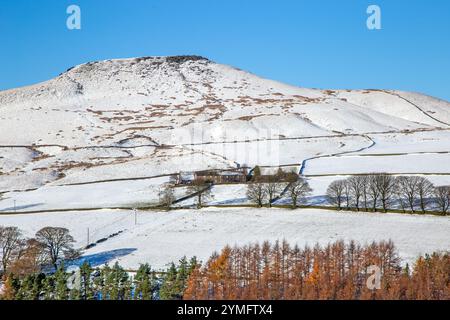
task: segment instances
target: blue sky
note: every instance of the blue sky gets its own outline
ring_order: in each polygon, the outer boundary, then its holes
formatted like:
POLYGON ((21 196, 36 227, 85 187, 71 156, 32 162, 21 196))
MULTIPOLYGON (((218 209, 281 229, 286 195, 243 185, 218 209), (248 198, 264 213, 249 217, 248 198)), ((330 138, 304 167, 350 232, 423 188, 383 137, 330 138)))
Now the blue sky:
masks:
POLYGON ((254 0, 70 0, 0 0, 0 90, 27 85, 52 78, 71 66, 90 61, 138 56, 195 54, 205 56, 215 61, 235 66, 261 76, 300 86, 319 88, 379 88, 415 91, 450 100, 450 0, 341 0, 280 0, 276 1, 254 0), (382 30, 371 31, 366 28, 366 8, 371 4, 380 5, 382 12, 382 30), (66 29, 66 8, 72 4, 80 5, 82 15, 82 30, 71 30, 66 29))

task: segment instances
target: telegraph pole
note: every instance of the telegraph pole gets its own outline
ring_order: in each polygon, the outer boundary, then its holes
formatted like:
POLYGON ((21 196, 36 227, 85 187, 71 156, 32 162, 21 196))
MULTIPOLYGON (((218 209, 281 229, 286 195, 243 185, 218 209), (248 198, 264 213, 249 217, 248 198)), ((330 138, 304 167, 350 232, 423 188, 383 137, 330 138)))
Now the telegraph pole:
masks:
POLYGON ((14 200, 14 212, 16 213, 17 212, 16 207, 16 200, 14 200))
POLYGON ((89 246, 90 242, 90 238, 89 240, 90 236, 90 231, 88 227, 87 230, 87 246, 89 246))
POLYGON ((132 209, 134 210, 134 213, 135 225, 137 225, 137 212, 136 208, 132 209))

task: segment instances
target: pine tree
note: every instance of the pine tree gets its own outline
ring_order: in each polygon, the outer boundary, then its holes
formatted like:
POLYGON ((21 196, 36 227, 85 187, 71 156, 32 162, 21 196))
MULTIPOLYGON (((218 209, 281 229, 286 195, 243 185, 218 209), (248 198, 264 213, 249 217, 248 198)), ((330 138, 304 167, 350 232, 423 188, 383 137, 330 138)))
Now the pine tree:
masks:
POLYGON ((94 299, 94 293, 91 278, 93 270, 90 265, 86 260, 80 267, 80 299, 86 300, 90 300, 94 299))
POLYGON ((127 272, 116 262, 113 267, 110 271, 106 279, 106 283, 108 290, 108 296, 109 300, 125 300, 130 298, 131 294, 131 283, 127 272))
POLYGON ((177 272, 176 286, 175 290, 176 290, 178 296, 182 296, 185 289, 186 283, 189 276, 189 267, 188 262, 185 256, 179 261, 178 271, 177 272))
POLYGON ((112 271, 110 266, 109 265, 105 265, 101 270, 100 268, 100 275, 97 281, 96 281, 100 290, 100 299, 103 300, 109 300, 110 298, 110 292, 113 285, 111 281, 112 279, 110 275, 112 271))
POLYGON ((74 287, 74 288, 71 289, 69 293, 69 300, 81 300, 81 294, 80 290, 74 287))
POLYGON ((43 275, 37 274, 32 274, 25 276, 25 278, 20 282, 20 286, 17 292, 17 294, 16 299, 21 300, 38 300, 41 292, 41 289, 42 285, 41 284, 43 275))
POLYGON ((133 298, 136 300, 152 300, 153 296, 156 286, 154 276, 154 272, 153 274, 150 267, 148 264, 140 265, 140 266, 134 279, 134 288, 135 286, 133 298))
POLYGON ((174 263, 171 263, 171 264, 164 278, 163 277, 163 282, 160 289, 160 298, 163 300, 176 300, 182 298, 179 296, 177 296, 178 293, 176 289, 177 281, 177 269, 174 263))
POLYGON ((198 263, 197 256, 196 258, 195 256, 191 258, 189 262, 189 266, 188 270, 189 274, 195 269, 199 266, 199 261, 198 263))
POLYGON ((30 298, 31 290, 33 279, 33 275, 27 275, 21 282, 16 294, 16 300, 32 300, 34 299, 30 298))
POLYGON ((55 294, 54 296, 56 300, 67 300, 68 296, 69 290, 67 286, 68 276, 66 272, 65 271, 64 263, 61 263, 57 270, 55 274, 55 294))
POLYGON ((45 300, 52 300, 54 297, 55 285, 54 280, 54 276, 48 275, 46 276, 45 276, 42 282, 42 298, 45 300))

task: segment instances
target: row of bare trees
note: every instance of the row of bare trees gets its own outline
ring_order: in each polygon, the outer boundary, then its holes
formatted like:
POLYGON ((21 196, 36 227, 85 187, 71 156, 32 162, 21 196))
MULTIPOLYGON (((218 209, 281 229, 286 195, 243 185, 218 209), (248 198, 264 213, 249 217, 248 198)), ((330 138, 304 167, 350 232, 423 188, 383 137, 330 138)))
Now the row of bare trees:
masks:
POLYGON ((404 212, 409 211, 413 213, 417 211, 424 213, 429 210, 440 212, 442 214, 448 214, 450 206, 450 186, 443 186, 435 187, 427 178, 420 176, 395 176, 383 173, 376 174, 361 175, 353 176, 349 178, 332 182, 327 189, 327 196, 330 203, 335 205, 339 210, 344 209, 352 209, 370 211, 382 210, 386 212, 390 209, 400 209, 404 212))
POLYGON ((192 272, 183 298, 196 300, 215 299, 221 300, 234 299, 256 300, 301 299, 450 299, 450 256, 446 253, 437 253, 419 258, 413 267, 408 266, 402 267, 400 260, 392 242, 380 242, 362 246, 353 242, 347 244, 341 241, 322 247, 318 246, 301 248, 291 247, 287 242, 271 244, 266 242, 262 245, 256 244, 240 247, 225 247, 220 254, 214 254, 204 266, 199 266, 192 272))
POLYGON ((266 204, 270 207, 276 199, 283 197, 290 199, 292 208, 296 208, 302 199, 311 193, 312 190, 305 178, 296 175, 291 175, 288 181, 280 181, 277 175, 262 181, 257 179, 251 182, 247 186, 247 198, 259 207, 261 207, 266 204))
MULTIPOLYGON (((290 200, 292 208, 296 208, 299 204, 301 200, 311 193, 312 190, 306 180, 294 173, 277 173, 276 175, 264 176, 256 176, 252 181, 247 184, 247 198, 259 207, 266 205, 271 207, 274 201, 284 197, 290 200)), ((200 179, 196 179, 188 187, 186 191, 186 197, 194 197, 197 208, 202 208, 205 203, 214 198, 211 191, 212 185, 200 179)), ((170 184, 166 184, 159 190, 159 205, 161 208, 170 209, 172 205, 176 200, 174 193, 174 186, 170 184)))
POLYGON ((1 264, 0 275, 12 273, 18 275, 39 272, 44 266, 49 265, 56 269, 61 260, 66 259, 72 259, 78 256, 79 252, 73 248, 74 240, 67 228, 45 227, 41 229, 36 233, 34 238, 28 238, 24 237, 22 231, 16 227, 8 227, 0 226, 0 254, 1 264))

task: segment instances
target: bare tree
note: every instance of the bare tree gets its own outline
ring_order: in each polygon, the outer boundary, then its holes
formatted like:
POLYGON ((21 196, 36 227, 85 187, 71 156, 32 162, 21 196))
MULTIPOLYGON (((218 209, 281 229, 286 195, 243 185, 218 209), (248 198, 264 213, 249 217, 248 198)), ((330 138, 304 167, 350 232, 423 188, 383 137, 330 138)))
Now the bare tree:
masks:
POLYGON ((395 197, 403 212, 404 213, 406 213, 406 209, 408 208, 408 202, 404 196, 401 188, 401 178, 404 178, 402 177, 397 177, 395 180, 394 197, 395 197))
POLYGON ((16 227, 4 227, 0 226, 0 240, 1 260, 3 273, 7 273, 8 268, 10 264, 20 251, 20 249, 25 242, 22 236, 22 232, 16 227))
POLYGON ((348 185, 350 192, 351 197, 358 212, 360 207, 360 202, 366 182, 364 177, 362 176, 354 176, 348 179, 348 185))
POLYGON ((344 186, 344 197, 346 205, 346 208, 347 210, 350 209, 351 194, 351 190, 349 181, 350 180, 347 179, 343 180, 344 186))
POLYGON ((423 177, 418 177, 417 189, 417 193, 419 198, 419 204, 423 214, 424 213, 425 213, 427 207, 430 202, 434 192, 434 185, 427 179, 423 177))
POLYGON ((263 184, 263 187, 265 191, 268 201, 269 207, 271 207, 273 202, 275 198, 279 196, 284 189, 286 185, 284 183, 278 182, 277 176, 274 176, 269 178, 267 182, 263 184))
POLYGON ((261 183, 256 182, 252 182, 247 185, 247 198, 252 202, 257 203, 258 207, 262 207, 263 205, 264 200, 266 197, 266 191, 263 184, 261 183))
POLYGON ((166 184, 160 189, 159 194, 159 206, 160 206, 167 209, 169 211, 175 199, 173 188, 174 187, 170 184, 166 184))
POLYGON ((70 234, 68 229, 64 228, 54 227, 44 227, 36 233, 36 239, 42 246, 44 251, 47 255, 50 263, 54 266, 55 270, 57 269, 59 260, 63 258, 73 258, 76 254, 75 250, 73 249, 73 245, 75 241, 70 234))
POLYGON ((362 181, 362 185, 361 192, 362 200, 365 211, 368 211, 369 207, 369 193, 370 179, 368 175, 362 175, 364 176, 360 176, 360 177, 362 181))
POLYGON ((293 182, 290 183, 288 187, 287 192, 291 199, 292 203, 292 208, 296 208, 299 200, 305 197, 312 192, 312 190, 309 185, 305 178, 300 177, 297 181, 293 182))
POLYGON ((434 189, 434 198, 436 203, 440 209, 442 213, 442 214, 446 215, 449 210, 450 206, 450 186, 439 186, 434 189))
POLYGON ((345 180, 338 180, 332 182, 327 189, 326 193, 328 200, 329 198, 330 203, 335 204, 338 208, 340 210, 342 209, 342 205, 344 198, 345 180))
POLYGON ((370 174, 368 177, 368 191, 369 197, 372 203, 372 211, 375 212, 377 208, 380 192, 378 188, 377 181, 377 174, 370 174))
POLYGON ((401 176, 396 179, 397 196, 398 195, 400 201, 406 201, 410 209, 414 213, 415 211, 415 202, 418 197, 418 187, 419 177, 415 176, 401 176))
POLYGON ((199 179, 195 179, 187 189, 188 195, 192 195, 196 196, 197 200, 197 207, 198 209, 202 208, 203 204, 207 201, 212 198, 211 189, 211 184, 204 181, 205 180, 199 179))
POLYGON ((379 192, 381 204, 384 212, 387 212, 387 210, 390 204, 390 202, 394 193, 395 185, 395 181, 394 177, 388 174, 382 173, 376 175, 375 180, 376 186, 379 192))

